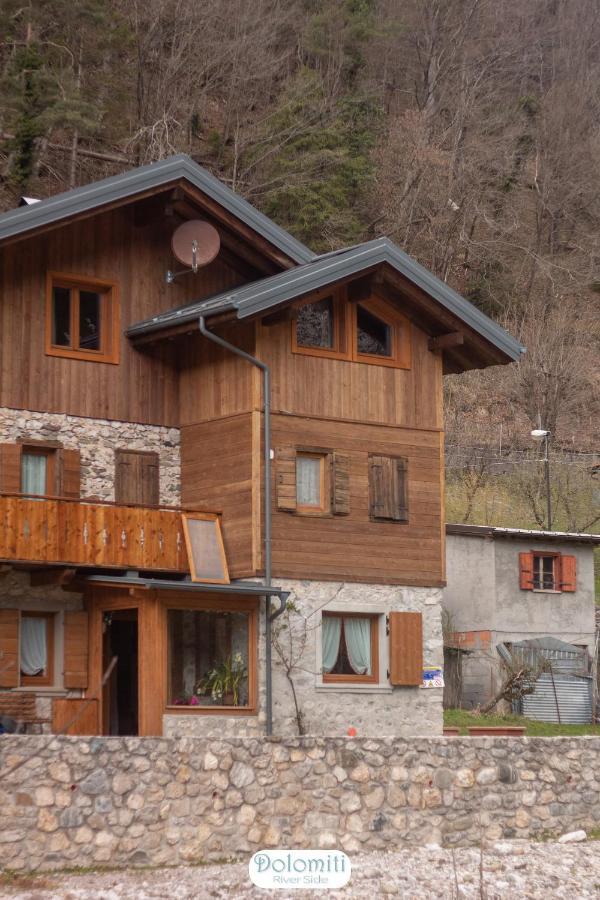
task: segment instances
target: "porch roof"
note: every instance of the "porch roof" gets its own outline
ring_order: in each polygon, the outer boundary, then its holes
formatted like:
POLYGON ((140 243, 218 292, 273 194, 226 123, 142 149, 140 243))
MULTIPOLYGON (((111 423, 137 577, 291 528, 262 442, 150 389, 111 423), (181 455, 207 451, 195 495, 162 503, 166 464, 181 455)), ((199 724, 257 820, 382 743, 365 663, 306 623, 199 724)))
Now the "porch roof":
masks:
POLYGON ((169 591, 185 591, 219 593, 227 594, 277 597, 285 599, 290 592, 276 586, 267 587, 261 583, 240 581, 227 584, 217 584, 205 582, 194 582, 187 580, 165 579, 132 575, 109 575, 96 574, 85 577, 85 583, 118 587, 118 586, 169 591))

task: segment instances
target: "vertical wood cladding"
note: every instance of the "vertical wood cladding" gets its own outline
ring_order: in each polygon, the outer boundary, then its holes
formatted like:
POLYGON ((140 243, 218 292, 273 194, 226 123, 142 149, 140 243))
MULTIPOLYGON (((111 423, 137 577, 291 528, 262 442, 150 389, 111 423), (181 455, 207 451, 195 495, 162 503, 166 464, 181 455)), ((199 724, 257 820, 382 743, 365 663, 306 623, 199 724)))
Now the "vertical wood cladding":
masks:
POLYGON ((441 382, 442 378, 442 357, 427 350, 428 335, 413 325, 411 329, 412 360, 411 369, 400 369, 291 352, 291 322, 285 321, 269 326, 257 326, 257 354, 273 368, 273 410, 302 415, 395 425, 413 428, 442 428, 441 382))
POLYGON ((173 266, 169 242, 176 222, 159 215, 143 224, 130 204, 1 248, 0 270, 0 406, 136 422, 171 425, 178 425, 178 378, 175 355, 171 344, 155 345, 151 352, 140 352, 120 333, 119 365, 46 356, 44 344, 46 271, 54 271, 105 279, 119 284, 121 329, 150 316, 239 284, 244 278, 217 259, 196 276, 184 275, 172 286, 165 283, 165 271, 173 266))
MULTIPOLYGON (((184 427, 181 431, 182 505, 190 508, 222 512, 222 530, 230 577, 237 578, 255 574, 256 540, 256 515, 253 516, 253 477, 257 460, 253 450, 253 416, 249 413, 223 419, 184 427)), ((255 506, 260 501, 256 497, 255 506)))
POLYGON ((443 580, 443 547, 441 530, 442 492, 440 437, 439 432, 312 419, 293 416, 273 415, 273 443, 276 461, 279 448, 310 445, 331 447, 349 458, 349 515, 305 516, 275 508, 273 514, 273 566, 275 575, 281 577, 392 583, 434 586, 443 580), (373 453, 394 457, 401 456, 407 460, 409 522, 371 521, 369 515, 369 456, 373 453))

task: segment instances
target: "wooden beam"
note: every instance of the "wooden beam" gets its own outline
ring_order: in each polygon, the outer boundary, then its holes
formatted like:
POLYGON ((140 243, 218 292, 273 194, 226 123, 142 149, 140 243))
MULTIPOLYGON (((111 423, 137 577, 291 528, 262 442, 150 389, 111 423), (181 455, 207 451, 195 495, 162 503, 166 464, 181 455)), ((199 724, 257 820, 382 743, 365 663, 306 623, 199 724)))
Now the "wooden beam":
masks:
POLYGON ((458 332, 451 332, 430 338, 428 342, 428 349, 431 351, 441 350, 453 347, 464 345, 464 333, 456 331, 458 332))
POLYGON ((31 572, 30 579, 31 587, 46 586, 64 586, 71 583, 75 578, 77 570, 73 568, 54 567, 52 568, 41 569, 31 572))

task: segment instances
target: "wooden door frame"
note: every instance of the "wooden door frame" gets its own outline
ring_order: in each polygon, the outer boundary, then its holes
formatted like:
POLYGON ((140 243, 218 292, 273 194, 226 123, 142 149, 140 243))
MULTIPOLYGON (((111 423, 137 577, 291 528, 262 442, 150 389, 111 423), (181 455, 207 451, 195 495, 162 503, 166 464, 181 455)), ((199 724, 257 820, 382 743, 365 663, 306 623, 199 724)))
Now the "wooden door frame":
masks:
POLYGON ((153 591, 130 590, 121 588, 96 588, 87 596, 87 605, 89 616, 89 683, 92 689, 86 693, 98 700, 98 732, 103 733, 104 718, 102 681, 103 671, 103 635, 102 626, 104 612, 132 609, 137 610, 138 641, 138 736, 162 736, 163 690, 162 670, 156 650, 159 637, 160 620, 157 599, 153 591))

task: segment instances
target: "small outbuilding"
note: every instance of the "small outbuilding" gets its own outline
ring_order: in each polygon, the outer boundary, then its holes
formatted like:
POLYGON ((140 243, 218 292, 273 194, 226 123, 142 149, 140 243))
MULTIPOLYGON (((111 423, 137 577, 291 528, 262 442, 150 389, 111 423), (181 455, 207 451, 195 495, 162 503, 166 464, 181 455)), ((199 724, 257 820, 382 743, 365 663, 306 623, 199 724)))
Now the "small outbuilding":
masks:
POLYGON ((502 665, 498 644, 510 649, 515 645, 541 638, 552 639, 572 645, 579 650, 590 671, 595 652, 595 615, 594 548, 600 545, 600 534, 553 532, 448 523, 447 528, 447 585, 444 591, 446 705, 473 708, 483 704, 496 694, 501 685, 502 665))

